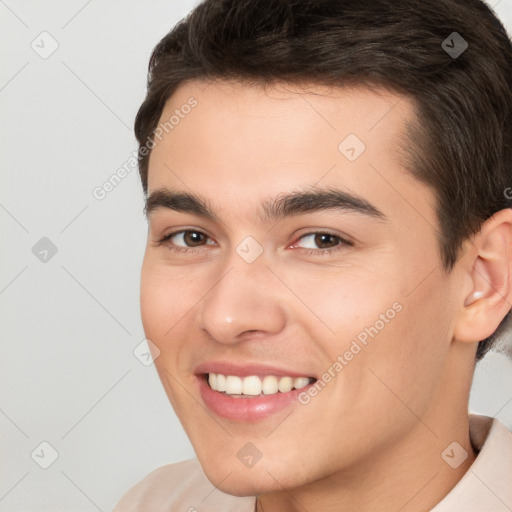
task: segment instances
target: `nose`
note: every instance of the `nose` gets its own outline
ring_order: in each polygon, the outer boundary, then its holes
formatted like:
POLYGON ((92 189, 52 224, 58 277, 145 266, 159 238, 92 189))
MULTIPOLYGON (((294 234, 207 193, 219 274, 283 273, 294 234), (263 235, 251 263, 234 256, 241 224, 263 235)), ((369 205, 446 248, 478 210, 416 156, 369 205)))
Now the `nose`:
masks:
POLYGON ((222 274, 217 272, 210 285, 209 290, 197 310, 197 317, 200 328, 206 332, 219 343, 230 344, 239 342, 243 337, 244 333, 275 334, 279 332, 284 328, 286 321, 286 312, 284 306, 284 299, 281 295, 280 283, 269 269, 262 254, 255 262, 247 263, 235 253, 225 265, 222 274))

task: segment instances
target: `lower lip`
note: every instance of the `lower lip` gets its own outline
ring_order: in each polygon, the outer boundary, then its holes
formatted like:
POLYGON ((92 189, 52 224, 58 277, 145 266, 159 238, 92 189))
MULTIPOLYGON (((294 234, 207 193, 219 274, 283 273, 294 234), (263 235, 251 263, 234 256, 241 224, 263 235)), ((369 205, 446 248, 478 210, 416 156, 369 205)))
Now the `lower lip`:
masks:
POLYGON ((298 402, 297 398, 299 394, 305 391, 315 383, 312 383, 300 389, 294 389, 288 392, 265 395, 249 398, 238 398, 213 390, 206 381, 205 375, 198 375, 199 387, 201 396, 207 407, 213 412, 219 416, 233 421, 246 422, 255 422, 266 418, 298 402))

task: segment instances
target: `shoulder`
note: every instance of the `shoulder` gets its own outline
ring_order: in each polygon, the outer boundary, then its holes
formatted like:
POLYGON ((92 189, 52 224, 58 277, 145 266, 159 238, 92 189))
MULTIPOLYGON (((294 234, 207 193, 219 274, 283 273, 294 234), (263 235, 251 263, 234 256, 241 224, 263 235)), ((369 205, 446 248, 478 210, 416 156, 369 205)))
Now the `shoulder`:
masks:
POLYGON ((226 494, 217 489, 208 479, 196 458, 180 462, 158 467, 125 493, 115 507, 113 512, 170 512, 174 511, 189 512, 236 512, 252 512, 254 508, 255 497, 237 497, 226 494))

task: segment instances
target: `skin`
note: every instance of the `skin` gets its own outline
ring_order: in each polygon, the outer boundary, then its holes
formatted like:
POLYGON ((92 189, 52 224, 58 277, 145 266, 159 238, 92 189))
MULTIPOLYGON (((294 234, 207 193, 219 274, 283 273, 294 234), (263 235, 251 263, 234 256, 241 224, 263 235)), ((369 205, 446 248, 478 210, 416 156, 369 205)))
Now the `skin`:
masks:
POLYGON ((220 220, 212 221, 193 213, 158 208, 148 213, 149 231, 141 278, 141 312, 146 335, 161 352, 154 362, 167 394, 209 479, 222 491, 239 496, 259 495, 259 511, 428 511, 443 498, 469 468, 475 457, 469 440, 467 405, 477 341, 492 334, 510 307, 511 212, 507 209, 485 222, 480 232, 465 242, 461 258, 449 274, 443 267, 436 237, 435 193, 408 174, 398 148, 405 140, 406 123, 415 119, 411 100, 386 91, 277 84, 266 87, 217 81, 184 83, 168 101, 160 119, 165 120, 193 95, 199 104, 157 143, 149 160, 148 194, 163 188, 202 195, 220 220), (397 301, 403 308, 307 405, 295 404, 262 421, 249 423, 226 420, 207 410, 199 392, 193 367, 213 359, 274 365, 321 377, 365 327, 371 326, 397 301), (260 214, 262 203, 271 197, 315 186, 349 191, 376 206, 386 216, 385 220, 349 211, 317 211, 266 222, 260 214), (249 265, 236 252, 237 244, 250 235, 263 247, 263 254, 249 265), (352 163, 337 148, 350 132, 363 141, 367 149, 352 163), (469 453, 465 462, 453 470, 440 455, 454 440, 469 453), (203 241, 183 253, 171 249, 187 249, 187 241, 179 235, 159 245, 162 236, 185 229, 204 233, 203 241), (261 452, 261 459, 251 468, 244 467, 236 453, 249 441, 261 452), (327 232, 354 242, 340 245, 336 237, 323 246, 308 234, 327 232))

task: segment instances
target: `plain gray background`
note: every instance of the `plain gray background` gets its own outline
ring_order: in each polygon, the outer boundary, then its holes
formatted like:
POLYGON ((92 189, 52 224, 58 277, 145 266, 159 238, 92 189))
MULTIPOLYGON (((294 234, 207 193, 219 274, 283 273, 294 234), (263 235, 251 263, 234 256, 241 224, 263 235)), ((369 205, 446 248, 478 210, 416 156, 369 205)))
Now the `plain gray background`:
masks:
MULTIPOLYGON (((194 457, 193 450, 169 404, 153 366, 144 364, 144 335, 139 312, 139 276, 146 235, 142 192, 136 168, 100 201, 92 193, 129 160, 137 146, 132 132, 133 119, 144 96, 147 65, 151 50, 161 37, 198 2, 190 0, 82 0, 54 1, 0 0, 0 62, 1 148, 0 227, 3 260, 0 269, 1 394, 0 415, 2 462, 0 469, 0 511, 72 512, 109 511, 129 487, 160 465, 194 457)), ((503 354, 492 353, 477 367, 470 408, 477 412, 498 417, 512 429, 512 364, 503 354)), ((512 32, 512 0, 492 1, 496 11, 512 32)))

